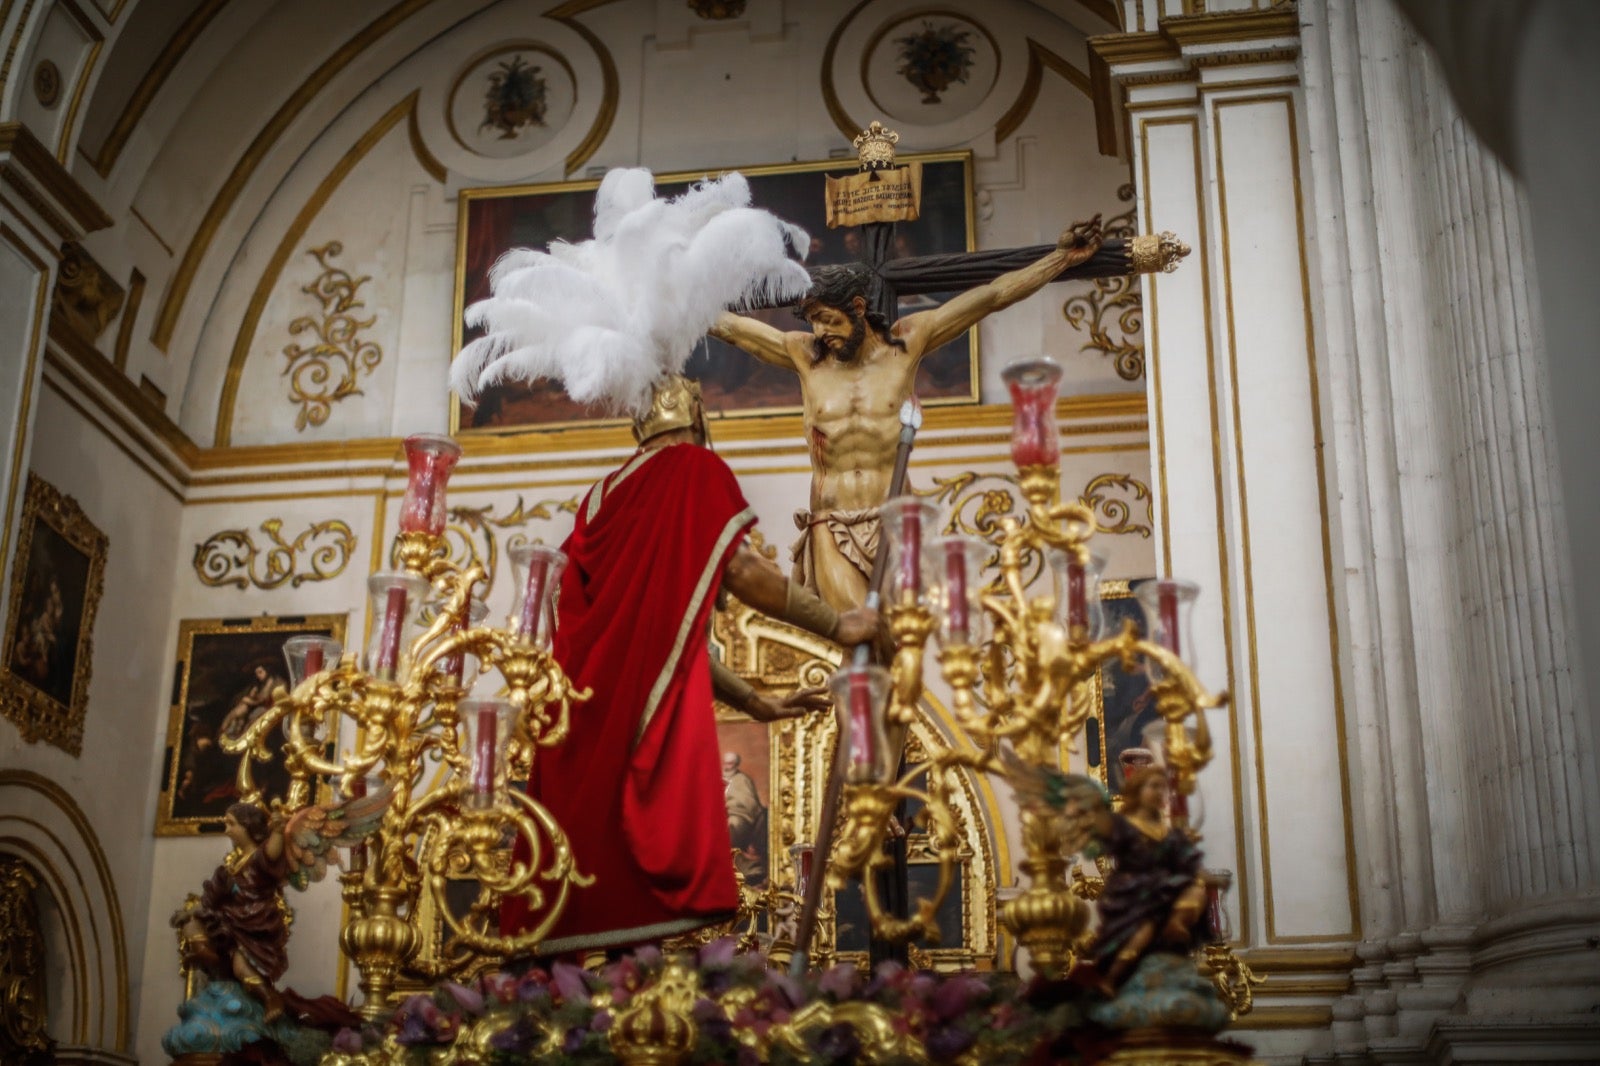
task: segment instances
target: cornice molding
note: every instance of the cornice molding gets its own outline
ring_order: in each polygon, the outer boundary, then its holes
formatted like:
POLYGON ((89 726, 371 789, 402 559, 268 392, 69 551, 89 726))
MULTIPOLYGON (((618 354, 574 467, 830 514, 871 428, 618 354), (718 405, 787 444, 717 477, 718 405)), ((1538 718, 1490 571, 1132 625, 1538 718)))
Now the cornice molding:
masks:
POLYGON ((53 232, 59 242, 81 239, 85 234, 109 227, 113 219, 77 181, 27 126, 19 122, 0 123, 0 178, 53 232))
POLYGON ((1123 90, 1130 86, 1200 80, 1201 69, 1279 61, 1291 61, 1299 55, 1300 14, 1293 8, 1268 9, 1171 16, 1161 19, 1156 30, 1101 35, 1088 38, 1091 91, 1101 154, 1117 154, 1126 148, 1122 138, 1123 90), (1156 65, 1164 69, 1126 69, 1156 65))

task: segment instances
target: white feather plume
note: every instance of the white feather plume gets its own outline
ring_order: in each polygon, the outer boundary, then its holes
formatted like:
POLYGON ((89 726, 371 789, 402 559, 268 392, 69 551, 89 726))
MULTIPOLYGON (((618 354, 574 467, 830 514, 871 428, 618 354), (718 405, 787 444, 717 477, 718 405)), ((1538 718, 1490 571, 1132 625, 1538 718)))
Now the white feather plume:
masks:
POLYGON ((724 309, 796 300, 810 288, 811 277, 798 260, 810 246, 806 232, 750 205, 749 182, 737 172, 697 184, 671 201, 655 198, 652 173, 642 168, 609 171, 596 192, 594 238, 578 243, 555 242, 545 251, 514 249, 501 257, 489 274, 492 295, 466 309, 466 325, 486 332, 459 352, 451 371, 451 386, 469 402, 483 389, 509 379, 558 381, 574 401, 632 415, 648 411, 652 386, 664 374, 681 372, 695 344, 724 309))

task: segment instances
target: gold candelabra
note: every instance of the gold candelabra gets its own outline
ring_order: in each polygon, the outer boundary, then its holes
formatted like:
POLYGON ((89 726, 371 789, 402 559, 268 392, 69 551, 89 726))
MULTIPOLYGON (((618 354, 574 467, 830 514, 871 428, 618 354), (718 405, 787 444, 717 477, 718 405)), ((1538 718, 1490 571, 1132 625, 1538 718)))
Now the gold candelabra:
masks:
POLYGON ((315 801, 315 783, 326 780, 344 800, 385 788, 390 797, 376 833, 351 851, 341 882, 349 910, 340 943, 359 971, 365 1018, 376 1019, 386 1012, 401 971, 419 966, 418 905, 425 891, 452 934, 453 956, 421 976, 436 980, 481 956, 506 957, 532 951, 559 918, 571 887, 591 883, 575 866, 566 835, 545 808, 506 782, 527 776, 539 748, 560 744, 567 735, 571 703, 589 698, 574 688, 550 653, 554 594, 565 558, 540 544, 513 550, 519 589, 507 628, 482 625, 487 609, 475 594, 486 582, 482 567, 457 568, 448 559, 444 538, 445 484, 461 450, 449 437, 418 435, 405 441, 410 474, 394 553, 400 568, 370 577, 373 626, 363 663, 325 638, 298 638, 286 647, 294 687, 224 749, 242 754, 238 786, 245 802, 261 801, 252 763, 274 758, 266 742, 275 729, 285 732, 282 760, 290 781, 284 807, 292 811, 315 801), (449 880, 476 879, 480 894, 463 916, 444 900, 449 880), (499 903, 521 898, 530 918, 517 935, 500 935, 499 903), (493 699, 472 699, 470 661, 482 672, 497 671, 504 685, 493 699), (355 745, 336 757, 331 752, 345 720, 354 724, 355 745), (507 864, 504 850, 515 840, 520 858, 507 864))
MULTIPOLYGON (((1149 639, 1140 636, 1131 621, 1116 633, 1101 634, 1096 588, 1101 562, 1088 548, 1096 524, 1088 506, 1060 500, 1059 442, 1053 414, 1060 369, 1045 359, 1008 367, 1006 376, 1014 401, 1013 450, 1026 513, 1002 521, 997 546, 966 536, 926 537, 937 523, 937 509, 920 498, 900 497, 883 506, 884 535, 889 551, 884 613, 898 650, 889 668, 856 665, 836 673, 832 684, 851 755, 842 801, 846 821, 827 873, 832 888, 860 875, 874 931, 886 941, 937 940, 936 912, 956 878, 961 842, 953 804, 961 770, 996 774, 1014 782, 1062 770, 1063 751, 1074 751, 1092 710, 1086 684, 1110 661, 1148 671, 1152 706, 1164 725, 1164 757, 1174 797, 1171 820, 1182 824, 1198 773, 1213 755, 1204 711, 1224 705, 1227 696, 1207 693, 1183 661, 1182 609, 1196 590, 1180 581, 1152 582, 1147 601, 1149 639), (883 848, 895 806, 907 799, 920 801, 941 872, 933 897, 919 899, 906 918, 886 913, 872 871, 890 861, 883 848), (952 695, 952 714, 975 750, 947 746, 900 772, 903 737, 923 692, 924 650, 935 635, 939 670, 952 695), (1042 574, 1051 579, 1035 590, 1029 577, 1042 574)), ((1001 906, 1000 917, 1041 973, 1060 975, 1070 967, 1087 925, 1090 880, 1078 873, 1066 846, 1069 821, 1047 804, 1022 801, 1019 812, 1026 888, 1001 906)))

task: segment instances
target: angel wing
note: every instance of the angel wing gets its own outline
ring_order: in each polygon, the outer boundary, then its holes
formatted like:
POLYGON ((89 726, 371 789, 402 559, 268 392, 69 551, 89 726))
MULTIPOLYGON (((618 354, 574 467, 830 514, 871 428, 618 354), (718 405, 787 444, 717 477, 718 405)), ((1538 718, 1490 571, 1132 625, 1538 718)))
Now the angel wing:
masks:
POLYGON ((1001 747, 1000 756, 1020 808, 1057 820, 1066 854, 1090 854, 1097 850, 1097 825, 1101 815, 1112 808, 1109 793, 1096 779, 1084 775, 1065 772, 1050 766, 1038 766, 1025 762, 1008 747, 1001 747))
POLYGON ((304 891, 310 883, 322 880, 329 864, 340 866, 339 849, 358 843, 376 831, 392 799, 392 788, 386 785, 373 793, 328 806, 307 805, 294 812, 284 826, 284 848, 290 871, 288 880, 296 889, 304 891))

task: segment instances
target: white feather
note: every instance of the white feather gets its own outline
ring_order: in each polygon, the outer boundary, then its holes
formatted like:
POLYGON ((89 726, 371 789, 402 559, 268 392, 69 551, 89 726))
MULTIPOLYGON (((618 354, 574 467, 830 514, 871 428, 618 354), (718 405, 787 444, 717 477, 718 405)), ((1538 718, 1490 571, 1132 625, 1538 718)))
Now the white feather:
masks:
POLYGON ((556 379, 574 401, 637 414, 648 409, 652 386, 664 374, 681 372, 696 343, 726 308, 797 299, 811 286, 810 275, 797 259, 810 247, 806 232, 750 205, 749 183, 738 173, 699 183, 672 200, 657 200, 648 169, 610 170, 596 194, 594 239, 576 243, 553 242, 547 251, 511 249, 490 270, 491 296, 466 308, 465 323, 486 333, 460 351, 451 370, 451 387, 469 401, 485 388, 507 380, 556 379))

